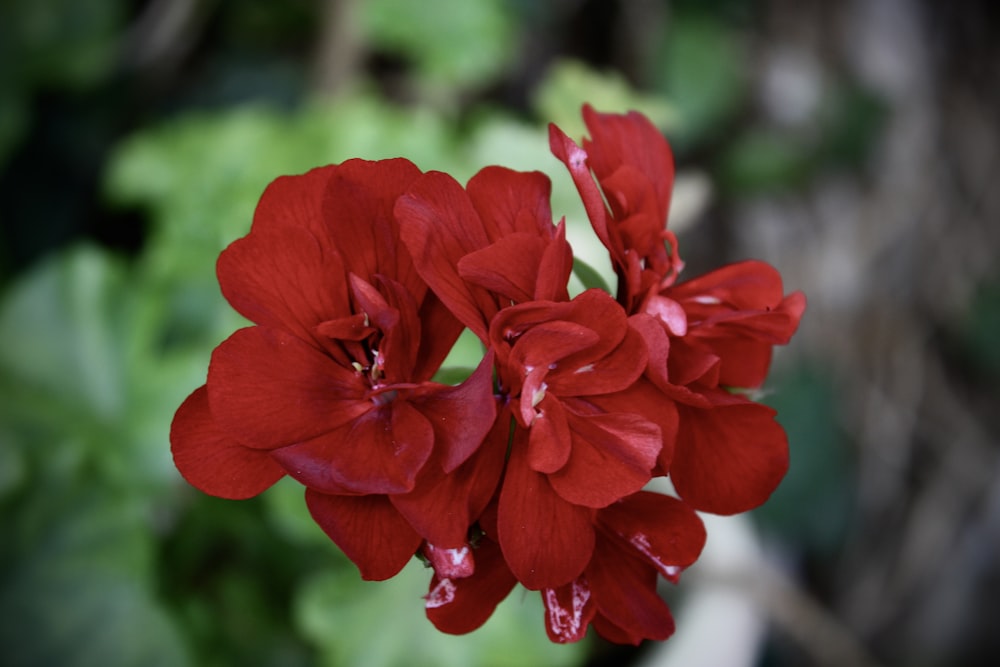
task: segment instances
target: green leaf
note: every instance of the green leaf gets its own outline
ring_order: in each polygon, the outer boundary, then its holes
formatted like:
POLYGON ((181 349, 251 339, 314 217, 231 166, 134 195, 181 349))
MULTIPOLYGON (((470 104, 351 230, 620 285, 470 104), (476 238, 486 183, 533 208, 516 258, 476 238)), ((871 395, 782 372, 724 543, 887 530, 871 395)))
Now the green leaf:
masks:
POLYGON ((586 289, 597 288, 611 294, 610 288, 605 280, 603 275, 579 257, 575 257, 573 263, 573 273, 582 283, 586 289))
POLYGON ((125 277, 122 268, 94 248, 81 248, 41 265, 10 288, 0 307, 0 377, 6 376, 17 382, 26 392, 41 391, 59 401, 72 413, 87 412, 92 420, 113 420, 121 417, 126 400, 121 320, 123 314, 125 277))
POLYGON ((144 517, 129 503, 97 489, 76 486, 72 488, 45 488, 45 493, 36 495, 13 521, 6 521, 5 567, 0 592, 0 649, 5 665, 27 666, 98 667, 180 666, 189 664, 183 643, 172 622, 153 595, 151 583, 151 537, 144 517))
POLYGON ((561 667, 581 664, 586 655, 587 642, 570 645, 557 645, 550 642, 544 630, 543 608, 539 594, 517 589, 502 603, 483 627, 468 635, 452 636, 440 632, 425 618, 422 597, 426 594, 431 575, 430 570, 413 561, 396 577, 384 582, 363 582, 355 571, 324 572, 305 582, 298 596, 295 610, 297 622, 302 632, 317 645, 324 665, 362 667, 520 667, 536 666, 561 667))
POLYGON ((379 48, 407 57, 415 63, 419 76, 432 86, 450 89, 474 84, 483 85, 498 76, 516 55, 513 18, 504 0, 480 0, 473 2, 462 0, 427 0, 417 3, 406 0, 370 0, 360 4, 362 25, 372 44, 379 48))
POLYGON ((65 464, 59 475, 96 463, 104 482, 132 486, 142 497, 179 479, 170 457, 166 436, 174 409, 192 389, 203 381, 209 347, 195 353, 185 349, 162 358, 142 321, 147 308, 159 307, 156 299, 144 298, 143 287, 121 263, 95 248, 79 247, 49 259, 11 285, 0 303, 0 412, 25 456, 41 465, 39 473, 42 477, 56 470, 55 461, 65 464))
POLYGON ((672 127, 671 140, 676 150, 682 150, 706 140, 724 127, 727 120, 738 111, 747 91, 746 63, 738 33, 710 14, 701 15, 693 12, 679 12, 672 14, 653 68, 654 85, 675 107, 678 121, 672 127))
POLYGON ((27 479, 27 467, 24 454, 14 435, 8 428, 0 427, 0 503, 2 503, 18 489, 27 479))
POLYGON ((483 344, 475 334, 469 329, 464 329, 458 338, 433 379, 436 382, 453 385, 461 383, 478 367, 484 356, 483 344))

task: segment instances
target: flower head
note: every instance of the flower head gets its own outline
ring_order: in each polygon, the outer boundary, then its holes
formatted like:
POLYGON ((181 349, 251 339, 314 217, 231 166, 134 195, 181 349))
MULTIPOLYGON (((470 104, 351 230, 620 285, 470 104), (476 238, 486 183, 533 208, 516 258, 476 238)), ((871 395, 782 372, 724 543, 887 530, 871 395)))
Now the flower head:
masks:
POLYGON ((656 590, 660 576, 674 583, 701 553, 706 533, 696 510, 730 515, 760 505, 779 483, 788 466, 788 442, 772 411, 733 389, 758 387, 765 379, 774 345, 788 343, 805 309, 801 293, 784 294, 780 274, 762 261, 739 262, 684 282, 679 279, 683 266, 676 237, 666 227, 674 175, 673 157, 664 136, 641 114, 605 114, 583 108, 590 136, 579 145, 552 125, 549 146, 570 171, 595 233, 608 250, 619 283, 615 296, 593 288, 571 298, 567 286, 574 261, 563 223, 552 221, 547 176, 487 166, 463 186, 445 173, 421 171, 406 159, 346 162, 275 180, 261 196, 250 231, 220 254, 217 270, 222 293, 251 323, 220 343, 211 356, 206 382, 183 402, 172 421, 171 446, 177 468, 190 483, 209 494, 236 499, 257 495, 286 475, 302 483, 310 515, 369 580, 392 577, 416 554, 434 569, 425 605, 429 619, 444 632, 465 633, 482 625, 516 584, 541 593, 548 636, 555 642, 577 641, 591 628, 613 642, 666 639, 674 630, 673 617, 656 590), (466 380, 452 387, 433 380, 463 327, 479 337, 484 355, 466 380), (643 490, 657 476, 670 476, 677 498, 643 490))
POLYGON ((806 304, 801 292, 784 296, 780 275, 771 266, 755 260, 734 264, 686 282, 677 282, 682 268, 677 239, 666 227, 674 169, 671 151, 660 133, 641 114, 601 114, 586 106, 583 115, 592 137, 579 145, 554 126, 550 126, 550 145, 554 154, 567 165, 595 231, 608 250, 619 281, 617 297, 650 351, 645 376, 659 391, 678 405, 679 421, 676 448, 660 459, 658 473, 670 475, 679 494, 698 509, 725 514, 746 511, 764 502, 785 474, 788 464, 787 441, 771 410, 727 389, 759 387, 767 374, 774 345, 787 343, 796 329, 806 304))
MULTIPOLYGON (((462 327, 418 275, 402 243, 392 209, 401 191, 421 175, 417 168, 403 159, 378 162, 353 161, 274 181, 261 198, 250 233, 225 249, 218 262, 219 283, 231 305, 256 324, 236 332, 213 352, 205 387, 196 391, 175 417, 171 441, 177 467, 191 482, 207 492, 227 497, 255 495, 286 473, 307 486, 310 510, 320 524, 370 578, 384 578, 397 572, 424 539, 462 544, 471 520, 467 511, 434 514, 434 498, 417 480, 451 474, 472 458, 491 428, 495 412, 489 359, 463 384, 453 388, 430 381, 462 327), (370 528, 392 526, 391 542, 370 528), (421 502, 406 497, 415 491, 421 502)), ((466 498, 451 498, 459 507, 466 498)))

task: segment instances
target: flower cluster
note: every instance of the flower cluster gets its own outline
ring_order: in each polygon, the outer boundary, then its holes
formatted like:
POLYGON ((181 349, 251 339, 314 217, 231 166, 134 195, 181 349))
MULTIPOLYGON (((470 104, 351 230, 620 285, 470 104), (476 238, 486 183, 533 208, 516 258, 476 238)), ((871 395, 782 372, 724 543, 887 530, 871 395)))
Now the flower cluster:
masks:
POLYGON ((806 306, 800 292, 785 296, 779 274, 764 262, 743 261, 682 283, 677 240, 666 228, 674 171, 670 146, 642 114, 605 114, 583 108, 590 137, 581 146, 551 125, 550 149, 566 166, 618 277, 617 295, 591 288, 571 298, 567 286, 574 262, 563 222, 554 223, 549 205, 550 181, 542 174, 487 166, 463 186, 443 172, 422 172, 406 159, 346 162, 275 180, 261 196, 249 234, 231 244, 219 257, 217 272, 223 295, 252 325, 237 331, 213 351, 206 380, 178 409, 170 434, 175 466, 192 485, 215 496, 240 500, 259 494, 287 474, 302 483, 312 518, 371 581, 391 578, 416 554, 434 569, 425 604, 427 616, 442 632, 465 633, 481 626, 517 583, 542 595, 547 633, 557 643, 579 640, 590 626, 610 641, 629 643, 666 638, 674 631, 671 613, 656 591, 660 574, 672 582, 699 557, 706 535, 697 511, 733 515, 766 501, 788 468, 787 440, 772 411, 732 389, 758 387, 765 379, 774 345, 788 343, 806 306), (459 334, 467 328, 481 340, 484 354, 477 368, 459 385, 439 384, 434 377, 459 334), (669 475, 677 496, 647 491, 650 480, 669 475))

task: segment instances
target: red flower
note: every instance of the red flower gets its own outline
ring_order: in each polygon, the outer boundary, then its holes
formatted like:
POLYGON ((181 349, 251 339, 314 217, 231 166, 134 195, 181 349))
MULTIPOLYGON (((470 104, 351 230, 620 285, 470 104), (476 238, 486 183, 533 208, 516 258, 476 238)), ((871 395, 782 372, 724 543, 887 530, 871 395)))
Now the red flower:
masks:
POLYGON ((565 224, 553 225, 549 204, 550 181, 539 172, 518 172, 498 167, 488 167, 476 174, 464 189, 451 176, 438 172, 429 172, 415 182, 395 206, 402 236, 421 276, 460 321, 486 343, 490 320, 504 306, 535 300, 563 301, 568 298, 566 287, 572 266, 572 252, 565 238, 565 224))
POLYGON ((541 176, 493 168, 482 171, 470 180, 466 193, 450 176, 431 173, 418 180, 395 206, 404 239, 423 278, 495 354, 500 392, 511 404, 515 431, 499 501, 499 540, 506 560, 521 582, 532 589, 563 584, 578 575, 589 559, 593 531, 588 520, 588 508, 604 507, 637 490, 649 481, 659 453, 676 431, 674 406, 668 401, 605 408, 617 395, 628 391, 639 381, 647 361, 642 336, 627 325, 626 312, 609 295, 593 289, 568 302, 565 286, 572 260, 561 227, 553 227, 547 203, 548 181, 541 176))
POLYGON ((664 137, 646 117, 636 112, 623 115, 597 113, 587 104, 583 110, 584 119, 592 138, 581 148, 555 125, 550 125, 550 146, 554 155, 566 165, 581 196, 595 233, 608 250, 619 281, 618 299, 630 313, 636 312, 637 301, 654 286, 675 276, 683 266, 677 253, 676 239, 665 227, 673 187, 674 167, 672 152, 664 137))
MULTIPOLYGON (((552 641, 563 643, 581 640, 591 624, 601 636, 614 642, 637 644, 644 639, 664 640, 673 633, 674 625, 669 609, 657 592, 658 574, 676 584, 682 570, 694 562, 704 546, 706 535, 702 522, 691 508, 677 499, 643 490, 602 509, 592 510, 588 518, 595 535, 595 547, 582 572, 566 584, 540 591, 545 608, 545 628, 552 641)), ((492 535, 494 530, 487 514, 483 523, 485 532, 476 551, 477 567, 475 573, 467 578, 453 579, 435 572, 425 604, 428 618, 442 631, 457 634, 469 632, 481 626, 515 585, 516 579, 492 535)))
POLYGON ((357 564, 366 578, 383 579, 396 573, 425 539, 445 549, 463 546, 468 527, 493 493, 469 484, 480 476, 498 478, 503 459, 476 455, 496 416, 489 355, 469 380, 454 388, 430 381, 461 328, 419 276, 402 244, 392 211, 396 198, 422 174, 405 159, 379 162, 352 161, 277 180, 263 194, 249 235, 231 244, 219 257, 218 274, 224 295, 237 310, 257 324, 234 333, 213 352, 207 382, 177 412, 170 436, 177 469, 196 487, 222 497, 246 497, 260 492, 287 472, 307 486, 308 507, 319 524, 357 564), (439 512, 445 502, 453 511, 439 512))
POLYGON ((718 375, 712 382, 726 386, 751 388, 760 386, 766 377, 771 361, 773 346, 788 344, 797 327, 805 308, 805 297, 800 291, 784 296, 781 276, 772 266, 758 261, 745 261, 726 266, 693 279, 670 286, 649 297, 644 307, 647 312, 658 312, 657 300, 672 301, 684 311, 687 330, 673 338, 683 351, 678 354, 678 361, 701 358, 697 363, 701 367, 718 365, 718 375))
MULTIPOLYGON (((649 480, 665 440, 659 421, 662 412, 672 413, 672 403, 620 402, 616 397, 629 394, 646 367, 646 350, 640 334, 628 326, 624 311, 610 296, 598 290, 588 290, 570 302, 532 302, 505 308, 494 318, 490 330, 490 345, 496 356, 501 391, 510 398, 515 420, 515 432, 499 500, 497 536, 507 561, 518 580, 531 589, 555 587, 574 579, 589 560, 593 533, 588 509, 605 507, 642 488, 649 480)), ((673 437, 674 429, 668 427, 667 437, 673 437)))
POLYGON ((773 345, 787 343, 797 327, 806 303, 800 292, 784 297, 780 276, 772 267, 758 261, 735 264, 687 282, 675 284, 682 267, 676 238, 665 229, 674 171, 670 148, 657 129, 640 114, 601 114, 586 106, 583 115, 592 137, 582 148, 554 126, 549 127, 552 152, 566 164, 582 197, 594 230, 608 249, 619 280, 618 298, 631 316, 630 323, 642 335, 650 352, 646 377, 681 407, 677 443, 671 459, 660 457, 658 473, 670 474, 680 495, 699 509, 725 514, 746 511, 764 502, 782 478, 788 466, 787 440, 771 409, 725 391, 721 387, 757 387, 763 382, 770 364, 773 345))
POLYGON ((573 262, 563 223, 552 224, 547 177, 492 166, 480 171, 464 188, 446 173, 422 173, 407 160, 352 161, 273 181, 260 200, 249 235, 230 245, 218 259, 218 276, 224 297, 254 325, 237 331, 213 351, 207 381, 178 408, 170 434, 176 466, 189 482, 211 495, 242 499, 260 493, 286 474, 303 483, 312 517, 370 580, 392 577, 417 552, 435 569, 426 603, 428 617, 444 632, 461 633, 480 627, 517 582, 542 594, 548 635, 555 642, 577 641, 591 627, 611 641, 633 644, 673 633, 671 612, 656 591, 660 574, 673 582, 701 551, 706 535, 695 509, 724 514, 750 509, 764 501, 788 469, 787 441, 771 410, 728 388, 759 386, 767 375, 773 345, 789 342, 805 307, 801 293, 784 296, 779 273, 760 261, 735 264, 686 282, 676 282, 682 267, 676 239, 665 227, 674 171, 669 146, 652 124, 639 114, 599 114, 586 106, 583 114, 592 137, 580 147, 553 126, 549 146, 570 170, 596 233, 607 248, 619 280, 617 297, 591 289, 570 300, 566 286, 573 262), (459 386, 445 386, 432 379, 464 326, 481 338, 485 352, 477 369, 459 386), (657 475, 669 475, 681 500, 641 490, 657 475))

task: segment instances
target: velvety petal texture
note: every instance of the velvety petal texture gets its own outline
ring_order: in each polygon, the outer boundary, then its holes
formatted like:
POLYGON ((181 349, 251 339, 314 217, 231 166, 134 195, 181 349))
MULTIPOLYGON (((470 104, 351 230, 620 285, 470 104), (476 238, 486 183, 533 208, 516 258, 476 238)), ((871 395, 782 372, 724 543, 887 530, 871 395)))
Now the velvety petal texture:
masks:
POLYGON ((460 321, 485 342, 491 319, 506 305, 539 298, 566 299, 566 287, 572 267, 572 254, 562 226, 553 225, 548 202, 549 180, 537 172, 521 173, 498 167, 484 169, 471 179, 466 190, 451 177, 439 172, 430 172, 417 179, 396 204, 395 214, 399 221, 402 239, 411 254, 420 275, 460 321))
POLYGON ((682 406, 677 448, 671 467, 671 476, 678 494, 696 509, 712 513, 728 515, 750 510, 766 501, 786 473, 789 463, 788 443, 784 430, 774 419, 775 411, 769 407, 743 400, 738 404, 705 409, 682 406))
POLYGON ((257 495, 271 486, 286 474, 283 468, 270 458, 269 452, 247 447, 232 439, 219 429, 210 412, 206 388, 202 386, 190 395, 179 408, 172 423, 170 438, 174 462, 179 471, 189 483, 208 494, 229 499, 246 499, 257 495))
POLYGON ((581 574, 591 555, 595 538, 590 509, 565 501, 552 487, 546 475, 533 471, 527 464, 522 436, 516 436, 499 500, 497 531, 504 556, 511 570, 522 584, 529 589, 555 588, 571 581, 581 574))
POLYGON ((353 496, 339 495, 328 495, 306 489, 306 503, 312 517, 323 530, 358 567, 362 577, 367 580, 385 580, 397 574, 413 556, 421 542, 421 538, 391 504, 386 496, 378 495, 353 496))

